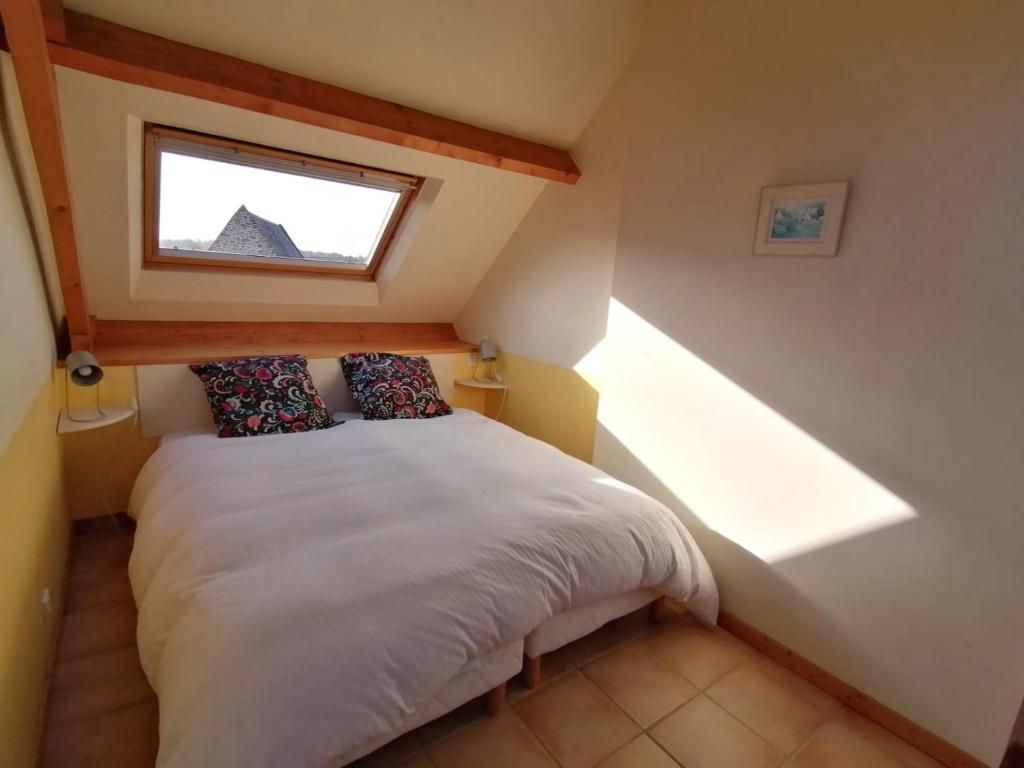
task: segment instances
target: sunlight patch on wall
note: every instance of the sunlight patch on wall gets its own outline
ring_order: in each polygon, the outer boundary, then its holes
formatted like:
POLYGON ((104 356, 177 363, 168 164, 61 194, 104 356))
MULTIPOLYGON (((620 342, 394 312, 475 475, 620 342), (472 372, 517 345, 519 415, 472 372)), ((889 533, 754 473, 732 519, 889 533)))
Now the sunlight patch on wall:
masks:
POLYGON ((916 517, 915 511, 903 500, 792 423, 615 299, 611 300, 598 421, 706 525, 768 563, 781 560, 916 517))
POLYGON ((604 362, 605 340, 601 339, 573 366, 573 370, 591 386, 597 391, 601 391, 601 380, 603 372, 604 362))

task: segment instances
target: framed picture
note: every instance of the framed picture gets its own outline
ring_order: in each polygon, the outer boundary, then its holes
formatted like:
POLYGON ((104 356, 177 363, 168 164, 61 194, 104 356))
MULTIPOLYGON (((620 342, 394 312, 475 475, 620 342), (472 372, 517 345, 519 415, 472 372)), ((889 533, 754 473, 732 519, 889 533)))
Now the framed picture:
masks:
POLYGON ((762 190, 760 209, 753 251, 755 255, 836 256, 850 182, 830 182, 817 184, 767 187, 762 190))

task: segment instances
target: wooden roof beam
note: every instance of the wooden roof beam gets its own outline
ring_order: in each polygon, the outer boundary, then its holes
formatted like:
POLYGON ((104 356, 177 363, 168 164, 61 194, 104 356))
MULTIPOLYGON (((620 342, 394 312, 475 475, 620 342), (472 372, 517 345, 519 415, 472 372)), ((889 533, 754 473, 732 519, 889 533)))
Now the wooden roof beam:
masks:
POLYGON ((336 357, 349 352, 392 352, 406 354, 470 353, 477 350, 477 345, 460 340, 452 323, 362 323, 183 321, 142 321, 96 320, 94 353, 106 365, 138 365, 204 362, 242 357, 301 353, 311 359, 336 357))
POLYGON ((49 44, 52 63, 104 77, 190 96, 449 157, 573 185, 581 174, 567 151, 506 135, 205 49, 181 43, 65 9, 66 42, 49 44))
POLYGON ((56 86, 53 69, 49 59, 46 29, 41 0, 2 0, 0 6, 7 46, 12 55, 16 78, 43 196, 57 265, 72 349, 89 349, 92 341, 92 322, 88 312, 79 264, 56 86))
POLYGON ((44 28, 47 40, 60 43, 66 42, 66 27, 64 17, 64 9, 62 4, 62 0, 41 0, 41 4, 44 28))

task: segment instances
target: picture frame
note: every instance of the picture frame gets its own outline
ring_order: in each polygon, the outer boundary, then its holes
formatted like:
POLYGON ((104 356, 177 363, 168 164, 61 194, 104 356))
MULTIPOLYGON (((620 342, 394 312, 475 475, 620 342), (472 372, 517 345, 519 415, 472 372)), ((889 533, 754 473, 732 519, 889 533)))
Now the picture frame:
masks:
POLYGON ((754 255, 833 256, 837 254, 850 184, 847 180, 812 184, 765 187, 762 191, 753 251, 754 255))

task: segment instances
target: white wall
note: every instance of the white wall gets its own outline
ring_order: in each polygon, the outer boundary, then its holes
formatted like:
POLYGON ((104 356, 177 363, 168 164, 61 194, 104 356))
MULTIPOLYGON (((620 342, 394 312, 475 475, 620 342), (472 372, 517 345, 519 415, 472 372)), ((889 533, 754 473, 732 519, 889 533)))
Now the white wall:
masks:
POLYGON ((793 2, 785 10, 758 4, 668 4, 635 64, 637 134, 627 181, 612 296, 626 310, 610 328, 596 462, 667 499, 699 528, 729 610, 919 723, 993 764, 999 760, 1024 690, 1022 519, 1024 291, 1024 153, 1020 152, 1024 58, 1013 31, 1024 25, 1024 7, 1010 4, 901 4, 857 8, 793 2), (762 185, 850 178, 853 184, 840 257, 835 259, 754 258, 749 253, 762 185), (660 404, 659 436, 630 433, 629 426, 653 399, 660 404), (661 333, 655 361, 639 358, 637 347, 661 333))
POLYGON ((574 188, 550 183, 541 193, 457 317, 456 325, 460 338, 472 340, 489 337, 498 341, 502 350, 571 368, 599 343, 605 334, 621 202, 622 164, 627 143, 623 139, 628 129, 628 112, 622 104, 622 89, 614 89, 571 151, 583 175, 574 188))
POLYGON ((1021 151, 1024 5, 1002 3, 769 3, 661 2, 653 9, 641 48, 583 137, 600 137, 586 152, 622 157, 621 210, 590 222, 586 195, 541 196, 461 315, 457 325, 510 342, 516 352, 568 366, 595 341, 594 323, 577 324, 574 308, 610 305, 595 462, 672 505, 695 531, 719 578, 726 608, 896 710, 994 766, 1000 759, 1024 693, 1024 563, 1019 552, 1024 535, 1024 414, 1019 395, 1024 373, 1024 156, 1021 151), (840 253, 834 260, 751 256, 761 186, 849 178, 853 186, 840 253), (581 262, 588 276, 610 261, 615 272, 610 292, 601 296, 600 280, 565 277, 581 262))
POLYGON ((3 268, 3 279, 0 283, 0 356, 3 372, 3 406, 0 410, 0 454, 22 421, 29 407, 50 379, 55 359, 54 334, 27 205, 27 183, 21 183, 15 163, 14 133, 21 119, 20 104, 10 100, 17 98, 16 88, 7 82, 10 61, 5 55, 4 68, 5 87, 0 112, 0 232, 4 238, 0 258, 3 268))

